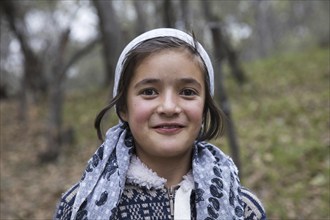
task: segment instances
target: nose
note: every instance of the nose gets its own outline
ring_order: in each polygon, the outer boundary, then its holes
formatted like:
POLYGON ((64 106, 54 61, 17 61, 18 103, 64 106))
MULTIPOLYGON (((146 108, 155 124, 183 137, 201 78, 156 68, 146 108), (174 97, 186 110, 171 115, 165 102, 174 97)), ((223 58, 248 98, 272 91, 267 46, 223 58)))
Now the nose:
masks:
POLYGON ((163 95, 162 99, 160 99, 160 102, 157 108, 157 113, 160 114, 167 116, 171 116, 176 115, 181 113, 182 109, 180 106, 179 99, 173 92, 168 92, 163 95))

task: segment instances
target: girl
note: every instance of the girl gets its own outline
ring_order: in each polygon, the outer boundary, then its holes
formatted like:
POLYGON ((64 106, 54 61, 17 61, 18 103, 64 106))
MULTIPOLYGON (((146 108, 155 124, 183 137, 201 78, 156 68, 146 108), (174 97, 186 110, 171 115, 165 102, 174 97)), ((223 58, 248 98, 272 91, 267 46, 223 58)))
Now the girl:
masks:
POLYGON ((104 142, 90 160, 81 180, 63 195, 55 214, 55 219, 206 219, 266 219, 264 210, 258 199, 250 192, 240 185, 237 169, 232 160, 216 147, 204 141, 222 134, 223 128, 223 116, 216 106, 212 98, 214 90, 213 69, 209 56, 200 44, 188 34, 175 29, 155 29, 140 35, 127 45, 119 58, 116 69, 114 87, 114 98, 97 116, 95 123, 99 138, 104 142), (114 106, 120 120, 119 124, 108 130, 104 140, 100 127, 103 116, 114 106))

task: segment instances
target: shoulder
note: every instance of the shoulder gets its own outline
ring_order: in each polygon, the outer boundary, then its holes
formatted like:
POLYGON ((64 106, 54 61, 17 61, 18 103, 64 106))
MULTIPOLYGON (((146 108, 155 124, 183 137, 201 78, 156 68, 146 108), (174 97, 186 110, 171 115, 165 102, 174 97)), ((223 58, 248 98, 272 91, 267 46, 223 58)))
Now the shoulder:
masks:
POLYGON ((197 142, 196 147, 197 145, 197 151, 201 151, 205 157, 203 158, 208 158, 210 163, 213 159, 214 163, 215 163, 223 167, 227 167, 233 172, 237 175, 238 175, 238 170, 234 162, 230 156, 226 154, 218 147, 208 142, 197 142))
POLYGON ((196 143, 197 149, 198 151, 207 152, 208 152, 209 155, 213 155, 217 160, 218 161, 225 162, 229 162, 233 164, 232 159, 226 154, 218 147, 212 144, 212 143, 201 141, 203 142, 198 142, 196 143))
POLYGON ((260 201, 251 191, 244 187, 241 188, 241 193, 244 206, 244 219, 247 220, 266 220, 266 214, 261 202, 260 201))
POLYGON ((58 202, 56 210, 53 219, 55 220, 70 219, 71 213, 72 213, 72 209, 76 196, 79 187, 79 183, 78 183, 74 185, 71 188, 63 194, 59 202, 58 202))

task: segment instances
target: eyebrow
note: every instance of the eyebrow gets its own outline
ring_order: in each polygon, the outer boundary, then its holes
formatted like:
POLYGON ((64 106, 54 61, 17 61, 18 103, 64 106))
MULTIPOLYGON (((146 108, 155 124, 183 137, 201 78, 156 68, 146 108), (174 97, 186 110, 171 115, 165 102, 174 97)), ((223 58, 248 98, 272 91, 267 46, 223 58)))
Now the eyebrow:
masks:
POLYGON ((202 86, 198 81, 193 78, 189 78, 191 77, 187 78, 181 78, 180 81, 186 84, 193 84, 199 87, 200 88, 202 88, 202 86))
MULTIPOLYGON (((155 84, 161 82, 161 80, 156 78, 148 78, 144 79, 138 82, 134 85, 135 88, 148 84, 155 84)), ((200 88, 202 88, 202 85, 196 80, 193 78, 190 77, 186 78, 180 78, 179 81, 180 83, 189 84, 193 84, 199 87, 200 88)))
POLYGON ((134 85, 135 88, 139 87, 143 85, 150 84, 159 83, 160 81, 160 79, 152 78, 148 78, 144 79, 140 81, 134 85))

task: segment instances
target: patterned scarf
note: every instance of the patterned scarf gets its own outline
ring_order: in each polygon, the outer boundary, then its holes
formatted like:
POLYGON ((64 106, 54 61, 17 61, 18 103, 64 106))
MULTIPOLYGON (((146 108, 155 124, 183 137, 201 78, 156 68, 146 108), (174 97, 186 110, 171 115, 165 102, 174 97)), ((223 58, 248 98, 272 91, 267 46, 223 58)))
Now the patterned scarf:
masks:
MULTIPOLYGON (((105 141, 98 149, 89 161, 80 183, 73 208, 72 213, 71 220, 80 219, 110 219, 115 211, 120 198, 125 186, 126 177, 134 147, 133 138, 129 131, 126 124, 121 123, 108 130, 105 141)), ((227 156, 216 147, 206 142, 195 142, 194 149, 192 169, 195 186, 197 219, 220 219, 224 220, 233 219, 243 219, 244 214, 240 190, 240 184, 236 167, 230 158, 227 156)))

